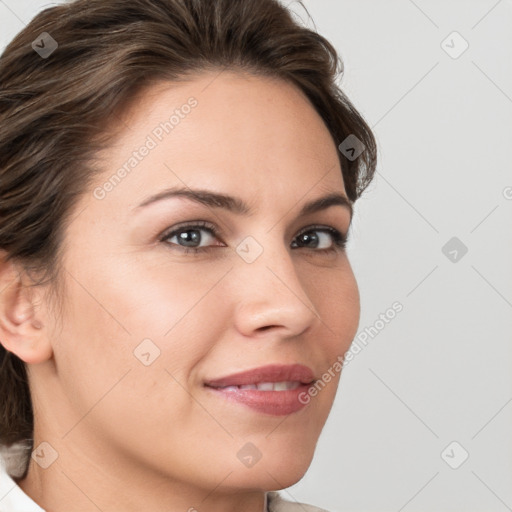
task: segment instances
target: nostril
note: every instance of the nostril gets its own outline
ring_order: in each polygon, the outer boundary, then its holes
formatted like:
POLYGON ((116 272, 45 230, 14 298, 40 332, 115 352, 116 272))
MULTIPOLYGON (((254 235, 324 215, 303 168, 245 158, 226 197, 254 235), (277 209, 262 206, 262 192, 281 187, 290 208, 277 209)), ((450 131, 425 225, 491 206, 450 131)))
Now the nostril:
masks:
POLYGON ((258 331, 265 331, 272 328, 276 327, 278 326, 270 325, 268 326, 264 326, 258 329, 258 331))

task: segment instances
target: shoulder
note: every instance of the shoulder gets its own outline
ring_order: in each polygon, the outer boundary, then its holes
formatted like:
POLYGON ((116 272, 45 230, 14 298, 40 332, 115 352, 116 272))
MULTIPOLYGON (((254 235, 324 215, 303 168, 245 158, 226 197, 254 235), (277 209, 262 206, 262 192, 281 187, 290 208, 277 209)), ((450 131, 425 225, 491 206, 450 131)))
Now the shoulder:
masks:
POLYGON ((329 511, 310 505, 286 500, 276 491, 267 492, 267 504, 268 512, 329 512, 329 511))

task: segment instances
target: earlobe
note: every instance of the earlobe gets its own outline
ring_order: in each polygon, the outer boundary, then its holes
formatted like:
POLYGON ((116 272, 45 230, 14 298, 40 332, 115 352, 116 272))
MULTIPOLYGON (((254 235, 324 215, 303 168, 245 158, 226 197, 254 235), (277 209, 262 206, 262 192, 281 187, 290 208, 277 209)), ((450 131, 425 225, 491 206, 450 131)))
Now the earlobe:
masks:
POLYGON ((0 259, 0 343, 9 351, 28 364, 37 364, 50 358, 52 354, 51 346, 45 336, 42 321, 36 317, 34 305, 31 300, 30 288, 24 285, 20 274, 11 262, 5 262, 0 259))

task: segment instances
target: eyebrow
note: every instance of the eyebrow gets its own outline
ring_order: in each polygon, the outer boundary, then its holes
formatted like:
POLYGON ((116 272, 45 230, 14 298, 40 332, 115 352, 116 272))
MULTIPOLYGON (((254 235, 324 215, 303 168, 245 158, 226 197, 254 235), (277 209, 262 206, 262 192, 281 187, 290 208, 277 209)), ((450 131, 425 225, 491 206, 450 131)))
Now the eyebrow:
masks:
MULTIPOLYGON (((177 197, 183 197, 208 207, 221 208, 237 214, 249 216, 255 213, 242 199, 235 197, 202 189, 178 188, 170 188, 151 196, 145 200, 134 209, 137 210, 153 203, 166 199, 177 197)), ((341 206, 349 211, 351 222, 353 217, 353 207, 352 203, 345 195, 333 192, 325 196, 313 200, 305 204, 299 212, 299 216, 305 216, 328 208, 332 206, 341 206)))

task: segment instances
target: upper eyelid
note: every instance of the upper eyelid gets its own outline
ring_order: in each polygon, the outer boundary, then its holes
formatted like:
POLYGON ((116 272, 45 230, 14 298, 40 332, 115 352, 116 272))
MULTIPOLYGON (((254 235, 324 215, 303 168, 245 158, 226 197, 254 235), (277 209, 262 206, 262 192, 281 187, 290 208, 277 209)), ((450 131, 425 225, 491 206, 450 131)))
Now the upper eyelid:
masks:
POLYGON ((216 236, 220 236, 222 230, 219 229, 213 224, 208 223, 204 224, 200 221, 191 221, 185 223, 174 226, 165 230, 159 237, 160 239, 169 237, 177 232, 184 231, 188 229, 198 228, 209 231, 216 236))

